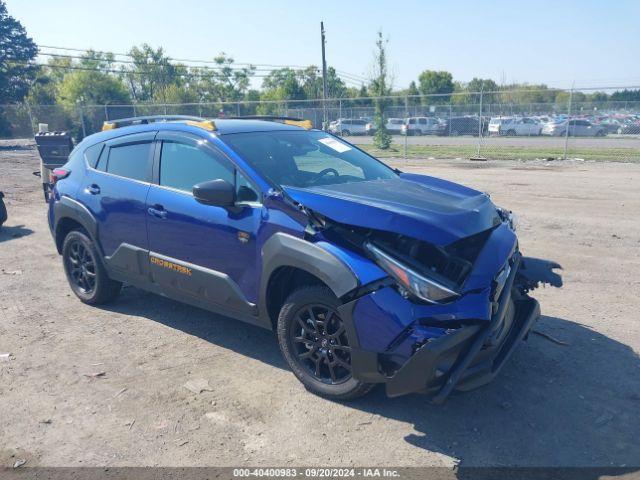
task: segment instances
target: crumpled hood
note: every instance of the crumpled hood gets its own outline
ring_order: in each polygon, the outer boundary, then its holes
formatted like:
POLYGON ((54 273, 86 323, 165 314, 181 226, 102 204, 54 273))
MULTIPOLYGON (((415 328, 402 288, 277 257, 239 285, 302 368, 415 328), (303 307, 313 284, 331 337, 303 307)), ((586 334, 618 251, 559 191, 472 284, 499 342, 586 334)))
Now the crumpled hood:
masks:
POLYGON ((460 239, 491 228, 501 222, 495 206, 486 194, 448 181, 428 176, 402 173, 399 178, 304 188, 284 187, 287 194, 302 205, 337 222, 355 226, 394 232, 440 245, 446 245, 460 239))

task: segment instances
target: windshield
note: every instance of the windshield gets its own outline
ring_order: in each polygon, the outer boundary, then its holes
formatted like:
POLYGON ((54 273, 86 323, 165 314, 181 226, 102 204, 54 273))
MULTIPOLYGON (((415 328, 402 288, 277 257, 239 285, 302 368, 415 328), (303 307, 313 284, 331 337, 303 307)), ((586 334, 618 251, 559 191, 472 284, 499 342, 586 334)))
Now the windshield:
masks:
POLYGON ((377 160, 328 134, 318 131, 271 131, 230 134, 224 136, 225 143, 275 185, 283 185, 303 188, 319 185, 327 185, 393 178, 397 177, 393 170, 377 160))

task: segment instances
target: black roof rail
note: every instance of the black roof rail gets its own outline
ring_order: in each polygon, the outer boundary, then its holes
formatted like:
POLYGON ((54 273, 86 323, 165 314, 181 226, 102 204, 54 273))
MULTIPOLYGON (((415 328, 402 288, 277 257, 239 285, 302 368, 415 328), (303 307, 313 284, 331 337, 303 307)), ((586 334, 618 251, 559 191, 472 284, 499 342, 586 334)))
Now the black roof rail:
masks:
POLYGON ((287 124, 301 127, 307 129, 314 128, 311 120, 304 119, 293 117, 284 116, 262 115, 249 115, 245 116, 228 116, 224 117, 225 119, 256 120, 270 121, 279 122, 287 124))
POLYGON ((185 121, 200 122, 204 122, 207 120, 201 117, 184 115, 155 115, 151 116, 138 116, 104 121, 102 130, 109 130, 126 126, 135 125, 146 124, 158 122, 185 121))

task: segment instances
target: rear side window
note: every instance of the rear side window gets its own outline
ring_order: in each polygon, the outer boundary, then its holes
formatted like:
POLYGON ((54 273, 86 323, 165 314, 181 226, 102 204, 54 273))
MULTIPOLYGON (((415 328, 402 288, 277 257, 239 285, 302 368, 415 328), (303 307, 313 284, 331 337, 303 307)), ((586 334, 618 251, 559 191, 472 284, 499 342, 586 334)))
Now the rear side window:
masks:
POLYGON ((90 167, 95 168, 98 163, 104 144, 103 143, 99 143, 85 149, 84 155, 87 162, 90 167))
POLYGON ((194 185, 206 181, 218 179, 223 179, 233 184, 234 180, 233 171, 229 168, 228 163, 221 155, 217 155, 212 152, 201 149, 194 146, 176 142, 164 141, 162 145, 160 164, 160 173, 159 184, 165 186, 183 191, 191 192, 194 185))
POLYGON ((106 171, 112 174, 140 181, 148 181, 149 177, 149 164, 151 148, 152 144, 149 142, 110 147, 106 171))

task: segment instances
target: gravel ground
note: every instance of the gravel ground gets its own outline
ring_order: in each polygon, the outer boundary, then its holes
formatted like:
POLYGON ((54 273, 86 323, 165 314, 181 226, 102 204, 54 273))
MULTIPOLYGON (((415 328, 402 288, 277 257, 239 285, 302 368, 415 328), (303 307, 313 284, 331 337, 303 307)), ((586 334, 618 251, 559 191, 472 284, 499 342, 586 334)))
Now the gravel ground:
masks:
POLYGON ((565 267, 565 288, 536 291, 544 313, 537 329, 569 345, 560 345, 536 334, 520 347, 495 382, 471 393, 454 395, 442 406, 433 406, 420 394, 388 400, 380 388, 367 398, 348 404, 330 402, 307 393, 286 367, 271 333, 128 287, 115 303, 98 309, 83 305, 71 294, 49 233, 38 180, 30 173, 38 168, 36 152, 27 145, 0 143, 0 189, 5 192, 10 219, 0 231, 0 355, 0 386, 0 465, 13 465, 17 459, 27 460, 26 466, 188 466, 293 465, 486 466, 585 466, 640 465, 640 366, 639 281, 640 259, 640 165, 615 163, 421 161, 391 162, 409 171, 425 172, 489 191, 498 205, 508 206, 520 215, 521 249, 528 255, 556 260, 565 267), (184 386, 189 382, 204 388, 196 394, 184 386))

